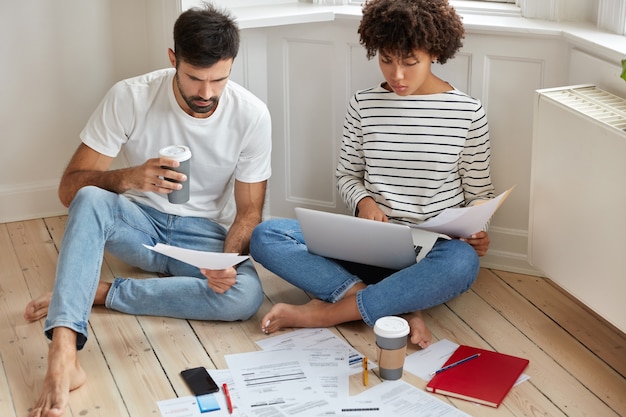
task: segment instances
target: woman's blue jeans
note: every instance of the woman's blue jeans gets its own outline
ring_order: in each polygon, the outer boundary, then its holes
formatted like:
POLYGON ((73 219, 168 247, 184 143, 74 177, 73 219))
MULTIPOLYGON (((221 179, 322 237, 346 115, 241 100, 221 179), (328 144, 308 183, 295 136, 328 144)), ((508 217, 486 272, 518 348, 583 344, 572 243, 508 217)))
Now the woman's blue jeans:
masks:
POLYGON ((53 293, 45 326, 46 336, 51 337, 54 327, 67 327, 78 333, 77 348, 82 348, 87 339, 87 323, 100 278, 103 255, 105 251, 132 265, 156 274, 154 278, 138 279, 115 277, 105 303, 105 307, 129 314, 163 316, 186 319, 231 321, 248 319, 255 314, 263 301, 262 287, 252 262, 248 260, 237 267, 237 283, 222 295, 208 288, 207 281, 198 268, 150 250, 142 245, 153 246, 158 243, 205 251, 222 252, 227 231, 217 223, 204 218, 169 215, 148 207, 131 202, 126 197, 92 186, 80 189, 70 206, 67 223, 59 254, 53 293))
POLYGON ((291 219, 271 219, 258 225, 252 235, 250 251, 255 260, 271 271, 297 287, 324 301, 332 303, 339 301, 352 286, 359 282, 366 282, 367 287, 357 292, 356 299, 358 308, 364 322, 372 326, 379 317, 420 311, 443 303, 467 291, 476 279, 479 269, 479 259, 477 253, 468 243, 458 240, 439 239, 426 257, 418 263, 398 271, 389 270, 344 262, 315 255, 307 251, 298 221, 291 219))

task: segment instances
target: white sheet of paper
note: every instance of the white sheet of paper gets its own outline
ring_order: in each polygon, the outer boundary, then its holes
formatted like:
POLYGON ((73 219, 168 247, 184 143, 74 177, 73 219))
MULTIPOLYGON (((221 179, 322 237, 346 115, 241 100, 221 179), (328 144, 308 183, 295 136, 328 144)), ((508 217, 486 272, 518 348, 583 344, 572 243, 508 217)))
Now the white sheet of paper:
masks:
POLYGON ((418 225, 410 225, 413 227, 454 237, 467 237, 484 229, 495 212, 500 205, 513 189, 513 187, 494 198, 481 204, 469 207, 453 208, 446 209, 438 215, 418 225))
POLYGON ((308 363, 309 363, 314 388, 327 398, 333 400, 340 398, 344 398, 349 396, 349 377, 350 373, 348 361, 348 349, 320 349, 306 349, 308 363))
POLYGON ((258 351, 245 353, 224 355, 240 396, 252 408, 276 404, 285 404, 306 399, 313 391, 307 355, 304 351, 288 350, 278 351, 258 351))
POLYGON ((369 395, 367 399, 359 397, 359 399, 352 397, 337 401, 335 405, 334 414, 331 415, 350 417, 388 417, 393 415, 386 405, 381 403, 379 399, 373 400, 369 395))
POLYGON ((407 356, 405 360, 404 369, 426 381, 428 381, 433 377, 428 374, 441 368, 458 347, 459 345, 446 339, 443 339, 432 344, 425 349, 419 350, 407 356))
POLYGON ((222 270, 237 264, 249 258, 249 256, 242 256, 237 254, 200 251, 182 248, 159 243, 153 247, 146 245, 142 245, 147 248, 154 251, 200 268, 215 270, 222 270))
POLYGON ((202 414, 199 409, 196 398, 195 396, 186 396, 177 398, 160 401, 156 402, 162 417, 202 417, 202 414))
POLYGON ((377 404, 386 410, 385 416, 406 416, 410 417, 419 416, 454 417, 472 417, 467 414, 445 402, 426 392, 411 385, 401 379, 393 381, 385 381, 353 397, 355 400, 364 399, 371 400, 372 404, 377 404))
POLYGON ((234 380, 241 379, 249 390, 240 390, 246 399, 244 412, 251 416, 299 416, 308 417, 332 415, 335 400, 349 397, 349 378, 348 351, 345 347, 333 348, 312 348, 308 347, 301 350, 291 348, 231 355, 227 355, 226 359, 232 372, 234 380), (307 381, 299 381, 305 374, 307 381), (302 395, 298 395, 302 389, 302 395))
MULTIPOLYGON (((256 341, 257 345, 264 350, 291 349, 299 349, 318 348, 331 349, 344 348, 348 350, 349 366, 351 375, 362 372, 362 367, 363 355, 355 349, 344 340, 338 337, 331 331, 327 328, 304 328, 280 334, 260 340, 256 341)), ((372 360, 368 360, 369 369, 374 369, 378 366, 372 360)))

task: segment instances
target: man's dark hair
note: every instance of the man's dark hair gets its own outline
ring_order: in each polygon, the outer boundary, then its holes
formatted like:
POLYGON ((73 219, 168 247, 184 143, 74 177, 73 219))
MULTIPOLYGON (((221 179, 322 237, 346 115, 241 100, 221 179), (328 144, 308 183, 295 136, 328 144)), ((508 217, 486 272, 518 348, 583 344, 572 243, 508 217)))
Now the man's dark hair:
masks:
POLYGON ((180 15, 174 26, 174 50, 177 60, 182 60, 191 65, 199 67, 210 67, 218 61, 237 57, 240 40, 238 27, 234 20, 226 11, 220 10, 210 4, 205 4, 205 8, 195 8, 187 10, 180 15))
POLYGON ((363 8, 363 15, 358 31, 360 38, 360 43, 366 48, 368 60, 372 58, 380 51, 391 55, 405 57, 411 55, 414 50, 422 50, 436 57, 439 62, 443 64, 460 49, 464 35, 464 29, 461 19, 453 7, 449 5, 447 0, 368 0, 363 8))

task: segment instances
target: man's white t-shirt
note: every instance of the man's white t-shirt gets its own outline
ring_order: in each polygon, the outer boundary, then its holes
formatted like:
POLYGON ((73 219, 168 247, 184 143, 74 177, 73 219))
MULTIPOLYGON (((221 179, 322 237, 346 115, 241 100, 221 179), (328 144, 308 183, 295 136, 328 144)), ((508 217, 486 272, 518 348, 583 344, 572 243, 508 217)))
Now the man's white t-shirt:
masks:
POLYGON ((265 104, 251 93, 232 81, 228 81, 214 113, 206 119, 194 118, 182 110, 175 98, 173 88, 174 68, 160 70, 118 82, 109 91, 92 115, 80 136, 83 143, 98 152, 111 157, 122 156, 130 166, 142 165, 147 159, 158 157, 159 149, 169 145, 186 145, 192 151, 190 178, 190 200, 184 204, 170 204, 165 193, 129 191, 125 194, 133 201, 153 207, 165 213, 208 218, 228 227, 232 224, 236 210, 233 195, 234 180, 251 183, 267 180, 271 174, 271 122, 269 112, 265 104))

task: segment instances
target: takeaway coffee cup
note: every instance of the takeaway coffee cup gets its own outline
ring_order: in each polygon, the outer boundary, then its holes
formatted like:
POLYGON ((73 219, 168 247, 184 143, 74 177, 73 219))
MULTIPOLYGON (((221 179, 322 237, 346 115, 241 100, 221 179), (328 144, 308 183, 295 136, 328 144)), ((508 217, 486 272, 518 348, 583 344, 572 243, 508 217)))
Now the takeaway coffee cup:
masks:
MULTIPOLYGON (((181 204, 187 202, 189 199, 190 183, 190 165, 191 151, 187 146, 177 145, 173 145, 162 148, 159 152, 159 156, 179 161, 180 165, 176 168, 169 167, 167 168, 184 174, 187 176, 187 180, 181 183, 183 187, 179 190, 175 190, 168 194, 168 199, 170 203, 177 204, 181 204)), ((172 179, 166 178, 165 179, 172 182, 179 182, 172 179)))
POLYGON ((401 378, 403 373, 403 368, 406 354, 407 338, 409 331, 409 326, 407 321, 401 317, 389 316, 379 318, 375 323, 374 330, 377 345, 379 374, 382 379, 389 380, 396 380, 401 378))

